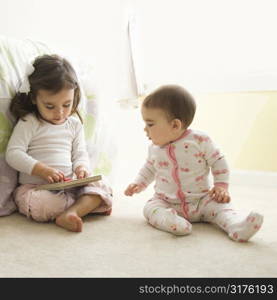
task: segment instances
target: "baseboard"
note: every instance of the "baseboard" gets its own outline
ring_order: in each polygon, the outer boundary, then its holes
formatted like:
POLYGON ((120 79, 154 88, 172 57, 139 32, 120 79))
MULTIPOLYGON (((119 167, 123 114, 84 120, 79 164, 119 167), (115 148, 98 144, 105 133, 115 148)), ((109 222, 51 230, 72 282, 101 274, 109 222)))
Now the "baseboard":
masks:
POLYGON ((235 185, 255 185, 267 187, 276 187, 277 189, 277 172, 267 172, 259 171, 239 170, 233 170, 231 173, 230 180, 230 184, 235 185))

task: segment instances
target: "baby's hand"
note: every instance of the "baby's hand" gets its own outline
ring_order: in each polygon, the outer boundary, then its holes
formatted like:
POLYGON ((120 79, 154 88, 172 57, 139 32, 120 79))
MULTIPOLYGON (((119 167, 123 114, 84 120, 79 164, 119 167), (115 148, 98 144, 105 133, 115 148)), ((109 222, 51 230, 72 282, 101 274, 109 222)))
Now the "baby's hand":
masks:
POLYGON ((88 173, 87 169, 83 166, 78 166, 75 170, 75 172, 77 179, 80 179, 88 177, 88 173))
POLYGON ((124 193, 125 193, 126 196, 131 196, 135 193, 139 193, 146 187, 142 184, 130 184, 127 188, 124 193))
POLYGON ((230 202, 231 198, 230 199, 229 193, 227 189, 221 186, 214 186, 209 192, 209 194, 213 200, 214 200, 219 203, 226 203, 230 202))

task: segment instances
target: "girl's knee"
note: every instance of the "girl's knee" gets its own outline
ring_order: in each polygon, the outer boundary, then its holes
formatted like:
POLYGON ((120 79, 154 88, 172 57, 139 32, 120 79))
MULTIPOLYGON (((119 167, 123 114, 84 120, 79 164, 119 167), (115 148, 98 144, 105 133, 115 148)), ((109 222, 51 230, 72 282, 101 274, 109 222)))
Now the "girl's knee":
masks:
POLYGON ((56 194, 49 191, 36 191, 34 190, 29 194, 27 207, 28 209, 28 215, 33 219, 39 222, 45 222, 54 220, 55 218, 65 210, 66 204, 66 197, 60 193, 56 194))

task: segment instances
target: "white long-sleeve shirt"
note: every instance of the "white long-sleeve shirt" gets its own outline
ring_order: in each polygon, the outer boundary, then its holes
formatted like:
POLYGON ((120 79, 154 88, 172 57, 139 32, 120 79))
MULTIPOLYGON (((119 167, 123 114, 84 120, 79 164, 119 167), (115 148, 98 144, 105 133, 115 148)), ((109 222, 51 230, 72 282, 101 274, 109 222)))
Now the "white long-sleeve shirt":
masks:
POLYGON ((75 169, 80 165, 85 165, 89 170, 89 160, 86 148, 83 127, 80 121, 76 118, 71 116, 62 124, 56 125, 43 121, 39 121, 33 114, 29 114, 23 118, 27 121, 19 120, 13 131, 8 144, 6 152, 6 160, 9 165, 20 172, 19 177, 19 183, 24 184, 28 183, 39 184, 45 183, 45 180, 37 176, 31 176, 33 168, 37 162, 42 162, 49 166, 57 169, 63 172, 66 177, 72 177, 75 169))
POLYGON ((219 150, 209 137, 208 135, 201 131, 193 130, 188 129, 179 139, 161 147, 151 144, 149 148, 147 160, 134 182, 140 184, 146 187, 155 179, 154 189, 157 195, 166 201, 176 203, 185 201, 188 202, 194 202, 207 193, 210 188, 208 175, 211 169, 214 180, 214 184, 228 187, 229 172, 226 160, 219 150))

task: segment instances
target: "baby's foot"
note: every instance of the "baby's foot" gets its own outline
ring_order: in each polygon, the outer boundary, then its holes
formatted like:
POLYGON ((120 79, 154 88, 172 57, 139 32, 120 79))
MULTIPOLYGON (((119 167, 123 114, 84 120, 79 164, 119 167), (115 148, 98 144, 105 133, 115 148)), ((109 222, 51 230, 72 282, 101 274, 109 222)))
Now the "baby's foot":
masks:
POLYGON ((153 226, 161 230, 169 232, 176 235, 186 235, 190 233, 191 233, 191 229, 192 225, 185 219, 179 216, 178 216, 177 212, 173 209, 159 209, 159 211, 156 215, 152 215, 150 222, 153 226))
POLYGON ((253 212, 251 212, 243 221, 234 224, 229 227, 229 237, 235 241, 241 242, 245 242, 249 240, 260 228, 263 222, 263 216, 257 213, 253 212))
POLYGON ((65 213, 67 214, 62 214, 58 217, 56 219, 56 223, 57 225, 66 229, 70 231, 77 232, 81 232, 83 223, 82 220, 77 214, 73 213, 65 213))

